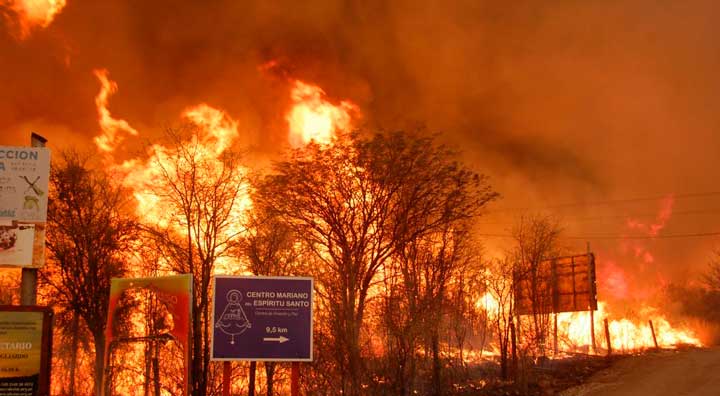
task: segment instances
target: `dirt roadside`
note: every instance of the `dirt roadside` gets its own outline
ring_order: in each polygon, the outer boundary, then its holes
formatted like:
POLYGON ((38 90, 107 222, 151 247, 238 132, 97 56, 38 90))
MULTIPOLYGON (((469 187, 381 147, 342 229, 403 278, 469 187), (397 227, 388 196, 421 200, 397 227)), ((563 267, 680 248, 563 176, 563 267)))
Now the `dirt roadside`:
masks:
POLYGON ((561 392, 560 396, 720 396, 720 348, 710 348, 708 349, 693 349, 678 351, 662 351, 620 360, 611 367, 592 376, 587 383, 561 392))

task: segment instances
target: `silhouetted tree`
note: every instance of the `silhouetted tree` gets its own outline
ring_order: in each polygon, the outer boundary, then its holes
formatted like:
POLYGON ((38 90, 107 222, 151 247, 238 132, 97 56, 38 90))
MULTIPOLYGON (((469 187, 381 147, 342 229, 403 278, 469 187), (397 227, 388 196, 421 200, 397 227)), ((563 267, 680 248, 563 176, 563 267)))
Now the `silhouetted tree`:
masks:
POLYGON ((500 350, 500 361, 501 375, 503 379, 508 379, 509 375, 508 358, 511 336, 510 331, 513 324, 513 264, 508 258, 500 260, 496 260, 491 263, 486 279, 486 288, 490 301, 481 301, 486 304, 485 308, 488 312, 489 319, 492 324, 497 337, 498 347, 500 350))
POLYGON ((342 134, 329 145, 310 144, 292 152, 289 160, 274 164, 274 174, 267 177, 258 185, 258 198, 288 224, 320 264, 314 273, 319 282, 318 292, 321 297, 333 303, 325 305, 328 309, 343 394, 359 395, 364 377, 364 367, 361 355, 361 329, 367 305, 368 295, 380 268, 412 242, 437 230, 448 229, 448 225, 465 218, 472 218, 484 204, 496 196, 490 189, 485 178, 474 173, 456 162, 455 153, 440 145, 433 138, 398 132, 394 133, 377 133, 367 136, 358 133, 342 134))
POLYGON ((529 331, 525 331, 525 339, 530 342, 541 356, 545 356, 546 343, 553 303, 552 288, 550 282, 548 267, 541 264, 545 261, 559 256, 559 238, 562 231, 558 221, 552 217, 540 215, 532 215, 528 216, 522 216, 512 230, 515 246, 513 251, 515 264, 514 273, 516 288, 520 281, 529 288, 525 291, 530 299, 532 320, 529 331))
POLYGON ((145 192, 156 201, 159 212, 158 217, 144 219, 145 234, 152 240, 153 244, 167 261, 167 270, 178 273, 189 273, 193 275, 194 297, 192 303, 192 334, 191 391, 194 396, 206 395, 209 384, 211 323, 210 318, 210 281, 219 259, 228 256, 231 247, 242 231, 242 201, 245 196, 246 181, 238 153, 228 149, 218 153, 210 151, 204 144, 203 131, 190 127, 167 131, 165 146, 153 146, 151 161, 154 179, 146 181, 145 192))
POLYGON ((403 395, 413 394, 416 374, 416 356, 423 340, 430 348, 431 394, 436 395, 444 394, 441 378, 442 364, 440 354, 440 337, 443 323, 459 309, 464 310, 464 301, 457 306, 449 307, 452 283, 459 280, 466 271, 472 270, 473 261, 480 260, 468 234, 469 218, 462 221, 451 222, 431 233, 427 233, 407 243, 395 256, 395 264, 399 277, 399 295, 390 297, 396 302, 387 306, 386 321, 393 344, 397 346, 397 375, 398 394, 403 395))
MULTIPOLYGON (((47 227, 47 245, 50 255, 48 265, 41 273, 44 285, 50 289, 52 301, 61 305, 81 319, 92 336, 95 353, 94 376, 96 394, 100 394, 104 369, 105 331, 111 278, 123 276, 127 270, 123 256, 137 236, 137 225, 132 216, 128 215, 128 195, 119 187, 111 182, 103 172, 91 169, 87 160, 77 153, 63 152, 55 162, 50 174, 50 190, 47 227)), ((75 319, 70 319, 70 326, 76 326, 75 319)))
MULTIPOLYGON (((297 239, 293 232, 292 228, 282 221, 277 215, 267 208, 262 206, 262 202, 258 200, 254 206, 253 211, 247 215, 246 230, 237 247, 237 253, 247 264, 250 271, 254 275, 277 276, 302 275, 298 272, 297 263, 300 252, 296 243, 297 239)), ((275 362, 268 361, 264 362, 266 384, 266 396, 274 395, 274 375, 277 366, 275 362)), ((251 362, 250 370, 255 371, 255 362, 251 362)), ((250 377, 254 379, 254 372, 250 377)), ((249 386, 254 387, 252 381, 249 386)))

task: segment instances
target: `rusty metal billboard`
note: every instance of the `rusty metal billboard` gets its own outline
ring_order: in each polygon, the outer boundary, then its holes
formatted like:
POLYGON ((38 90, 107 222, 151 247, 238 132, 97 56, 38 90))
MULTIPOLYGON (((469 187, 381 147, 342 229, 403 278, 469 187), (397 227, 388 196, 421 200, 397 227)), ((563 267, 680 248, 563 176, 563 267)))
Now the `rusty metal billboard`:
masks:
POLYGON ((592 253, 587 254, 559 257, 543 261, 535 267, 528 265, 514 273, 515 314, 522 315, 597 310, 597 305, 595 263, 595 259, 592 253))

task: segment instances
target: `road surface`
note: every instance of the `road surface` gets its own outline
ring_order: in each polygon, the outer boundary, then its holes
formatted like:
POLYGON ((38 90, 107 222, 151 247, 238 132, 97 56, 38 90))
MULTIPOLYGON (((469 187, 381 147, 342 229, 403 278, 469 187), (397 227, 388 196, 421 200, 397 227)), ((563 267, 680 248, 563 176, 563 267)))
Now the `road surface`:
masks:
POLYGON ((696 349, 678 351, 663 351, 636 357, 631 357, 619 361, 611 367, 596 374, 585 384, 566 390, 560 394, 564 396, 720 396, 720 348, 696 349))

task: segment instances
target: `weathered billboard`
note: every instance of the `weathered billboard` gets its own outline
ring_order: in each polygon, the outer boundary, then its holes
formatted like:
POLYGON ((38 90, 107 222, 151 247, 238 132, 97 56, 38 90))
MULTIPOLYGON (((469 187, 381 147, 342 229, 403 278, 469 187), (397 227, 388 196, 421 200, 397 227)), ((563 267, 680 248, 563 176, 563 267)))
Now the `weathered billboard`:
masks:
POLYGON ((595 259, 592 253, 587 254, 559 257, 540 262, 536 267, 526 265, 514 272, 515 313, 519 315, 526 315, 544 313, 570 312, 596 310, 597 304, 595 265, 595 259))
MULTIPOLYGON (((191 328, 193 289, 193 279, 191 274, 181 274, 168 276, 140 278, 111 278, 111 285, 106 328, 106 336, 105 351, 106 365, 110 360, 112 345, 116 342, 126 341, 116 332, 117 307, 124 293, 137 289, 151 291, 166 310, 169 316, 167 332, 182 346, 185 357, 184 361, 185 377, 183 386, 185 395, 189 395, 189 374, 191 355, 191 328)), ((108 381, 107 374, 104 380, 108 381)))

